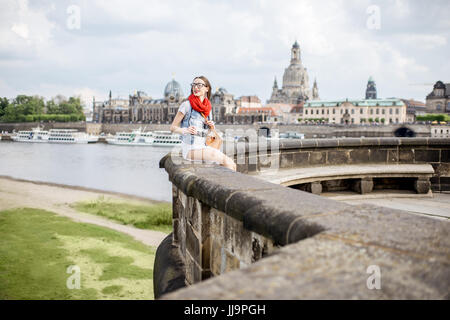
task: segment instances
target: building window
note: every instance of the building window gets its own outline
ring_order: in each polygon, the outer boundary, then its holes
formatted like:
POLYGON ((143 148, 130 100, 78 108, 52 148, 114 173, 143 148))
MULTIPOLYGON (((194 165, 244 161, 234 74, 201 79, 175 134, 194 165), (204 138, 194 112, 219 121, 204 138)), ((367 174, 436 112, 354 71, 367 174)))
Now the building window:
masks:
MULTIPOLYGON (((333 107, 332 113, 335 114, 335 109, 333 107)), ((450 102, 449 104, 449 110, 450 108, 450 102)))
POLYGON ((383 108, 382 110, 382 114, 384 115, 385 114, 385 110, 383 108))
POLYGON ((377 116, 379 113, 379 109, 377 107, 376 112, 377 116))
POLYGON ((397 107, 396 109, 396 113, 398 116, 399 112, 399 109, 397 107))
POLYGON ((373 113, 373 109, 370 109, 370 113, 372 116, 373 113))
POLYGON ((306 108, 305 113, 307 116, 308 114, 308 110, 306 108))
POLYGON ((389 109, 389 114, 392 115, 393 113, 392 108, 389 109))
POLYGON ((436 110, 441 111, 442 107, 440 103, 438 103, 436 107, 436 110))
POLYGON ((360 110, 360 114, 363 114, 363 109, 361 108, 360 110))

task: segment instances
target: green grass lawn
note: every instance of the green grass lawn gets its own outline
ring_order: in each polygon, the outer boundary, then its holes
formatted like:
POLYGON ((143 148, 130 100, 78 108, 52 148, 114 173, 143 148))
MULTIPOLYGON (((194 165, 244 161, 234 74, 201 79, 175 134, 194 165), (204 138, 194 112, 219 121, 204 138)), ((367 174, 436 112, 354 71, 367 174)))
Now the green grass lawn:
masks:
POLYGON ((146 205, 140 204, 119 202, 108 199, 106 199, 102 196, 93 201, 79 202, 71 205, 71 207, 79 211, 102 216, 119 222, 128 225, 132 225, 138 228, 155 230, 170 233, 172 230, 172 212, 171 203, 162 203, 151 205, 146 205))
POLYGON ((155 249, 144 245, 128 236, 113 230, 89 224, 75 222, 69 219, 44 210, 26 208, 0 211, 0 299, 153 299, 153 284, 152 280, 155 249), (70 288, 76 274, 68 273, 72 265, 79 271, 80 289, 70 288))

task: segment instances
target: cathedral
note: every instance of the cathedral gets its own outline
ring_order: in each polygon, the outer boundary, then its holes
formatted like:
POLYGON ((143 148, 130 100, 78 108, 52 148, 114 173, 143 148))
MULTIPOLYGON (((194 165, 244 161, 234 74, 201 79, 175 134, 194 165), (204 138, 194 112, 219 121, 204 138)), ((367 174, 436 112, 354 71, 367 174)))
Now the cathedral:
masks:
POLYGON ((278 85, 275 77, 271 98, 266 102, 269 104, 286 104, 297 105, 309 100, 319 100, 319 96, 317 84, 315 80, 311 90, 309 86, 309 79, 307 70, 303 65, 301 59, 301 53, 299 45, 296 40, 291 49, 291 58, 290 65, 284 70, 283 81, 281 89, 278 89, 278 85))

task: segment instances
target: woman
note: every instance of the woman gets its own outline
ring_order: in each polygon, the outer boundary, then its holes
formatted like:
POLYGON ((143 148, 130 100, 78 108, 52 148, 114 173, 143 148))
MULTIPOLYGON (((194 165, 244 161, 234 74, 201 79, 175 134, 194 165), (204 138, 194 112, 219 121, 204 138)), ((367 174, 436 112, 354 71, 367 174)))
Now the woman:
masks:
POLYGON ((214 129, 214 124, 211 120, 211 104, 209 100, 211 93, 211 86, 206 76, 195 77, 191 86, 191 95, 180 106, 177 114, 174 119, 170 129, 171 131, 182 135, 182 145, 181 143, 183 158, 190 160, 195 160, 216 162, 236 172, 236 165, 234 161, 220 151, 206 145, 206 136, 209 127, 214 129))

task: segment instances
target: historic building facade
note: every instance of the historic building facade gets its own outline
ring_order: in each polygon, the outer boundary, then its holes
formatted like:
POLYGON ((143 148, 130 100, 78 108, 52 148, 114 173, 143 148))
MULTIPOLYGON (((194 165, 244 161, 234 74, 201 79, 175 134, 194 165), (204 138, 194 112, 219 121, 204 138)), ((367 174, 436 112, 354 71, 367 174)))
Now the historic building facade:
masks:
POLYGON ((445 84, 441 81, 437 81, 433 87, 433 91, 426 96, 426 109, 428 113, 450 113, 450 83, 445 83, 445 84))
POLYGON ((283 76, 283 82, 280 90, 275 76, 271 97, 267 102, 269 104, 286 104, 297 105, 308 100, 318 100, 319 98, 317 83, 315 80, 312 90, 309 86, 309 78, 307 70, 302 64, 301 55, 301 51, 299 45, 296 40, 291 49, 291 58, 290 65, 285 70, 283 76))
POLYGON ((168 123, 172 122, 184 97, 180 84, 177 81, 173 80, 166 85, 164 92, 164 97, 161 99, 153 99, 142 91, 137 91, 127 99, 112 99, 110 94, 109 100, 104 102, 93 102, 93 121, 100 123, 168 123))
POLYGON ((311 101, 304 103, 302 120, 307 120, 322 121, 326 123, 339 124, 367 124, 371 123, 388 124, 404 123, 407 121, 406 104, 400 99, 393 98, 391 99, 372 99, 350 100, 311 101))

